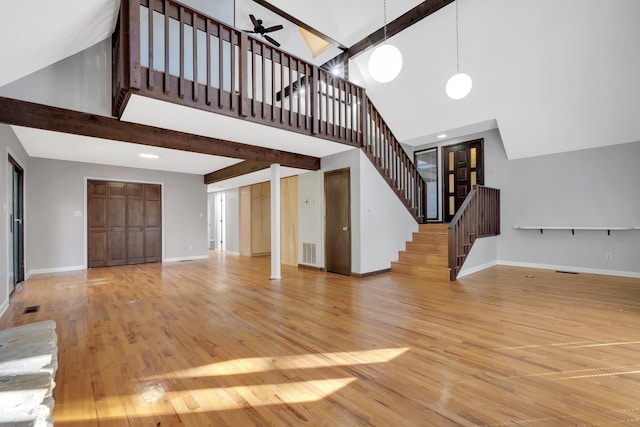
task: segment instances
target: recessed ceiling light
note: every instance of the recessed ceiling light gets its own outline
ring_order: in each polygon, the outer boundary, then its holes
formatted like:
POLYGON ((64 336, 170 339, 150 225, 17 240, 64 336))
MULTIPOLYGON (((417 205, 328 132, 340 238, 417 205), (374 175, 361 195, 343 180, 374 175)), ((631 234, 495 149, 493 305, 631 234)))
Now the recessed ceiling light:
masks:
POLYGON ((338 67, 334 67, 332 70, 333 75, 338 76, 340 73, 340 71, 338 67))
POLYGON ((439 134, 437 137, 437 138, 442 139, 447 137, 447 134, 439 134))
POLYGON ((148 153, 141 153, 140 152, 139 157, 149 159, 158 159, 159 157, 159 155, 148 153))

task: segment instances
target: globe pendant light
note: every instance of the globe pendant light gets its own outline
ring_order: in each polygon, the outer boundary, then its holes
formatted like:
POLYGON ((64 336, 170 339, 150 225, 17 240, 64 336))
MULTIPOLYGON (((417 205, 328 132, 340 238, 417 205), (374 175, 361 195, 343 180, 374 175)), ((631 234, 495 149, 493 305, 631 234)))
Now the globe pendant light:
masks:
POLYGON ((376 81, 380 83, 384 83, 389 82, 396 78, 400 72, 402 67, 402 56, 398 48, 387 43, 386 18, 386 0, 383 1, 384 13, 384 43, 376 48, 369 58, 368 66, 371 77, 376 81))
POLYGON ((470 76, 464 73, 460 73, 459 68, 459 42, 458 19, 458 0, 456 0, 456 68, 457 72, 447 82, 445 89, 447 94, 451 99, 458 100, 467 96, 472 88, 472 80, 470 76))

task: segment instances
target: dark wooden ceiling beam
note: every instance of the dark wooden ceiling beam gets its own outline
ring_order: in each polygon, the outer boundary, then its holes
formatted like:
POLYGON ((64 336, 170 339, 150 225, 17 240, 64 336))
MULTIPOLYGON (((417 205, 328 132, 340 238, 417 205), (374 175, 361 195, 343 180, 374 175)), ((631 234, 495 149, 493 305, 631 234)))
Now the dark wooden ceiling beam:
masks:
POLYGON ((185 151, 210 155, 265 162, 270 164, 275 163, 290 167, 309 170, 320 170, 320 159, 316 157, 261 147, 225 140, 197 135, 139 124, 120 121, 115 118, 91 114, 4 97, 0 97, 0 123, 111 140, 185 151))
MULTIPOLYGON (((394 20, 387 24, 387 38, 391 38, 407 28, 436 12, 454 1, 455 0, 426 0, 394 20)), ((377 45, 384 41, 384 27, 380 28, 352 46, 346 51, 323 64, 322 68, 329 69, 333 66, 345 62, 345 58, 351 59, 368 49, 377 45)))
POLYGON ((246 160, 246 161, 241 162, 219 170, 208 173, 204 177, 204 184, 210 184, 244 175, 250 173, 266 169, 270 167, 270 163, 259 161, 246 160))
POLYGON ((336 47, 346 50, 348 48, 341 43, 324 34, 281 9, 278 8, 265 0, 253 0, 254 2, 276 14, 280 16, 286 20, 304 29, 318 37, 322 39, 336 47))

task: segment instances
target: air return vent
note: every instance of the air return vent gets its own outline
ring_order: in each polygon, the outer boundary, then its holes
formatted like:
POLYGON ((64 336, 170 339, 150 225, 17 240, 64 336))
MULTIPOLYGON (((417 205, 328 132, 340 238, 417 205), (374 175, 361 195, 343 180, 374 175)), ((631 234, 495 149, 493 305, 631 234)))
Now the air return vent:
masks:
POLYGON ((314 243, 303 243, 303 263, 315 265, 316 263, 316 244, 314 243))

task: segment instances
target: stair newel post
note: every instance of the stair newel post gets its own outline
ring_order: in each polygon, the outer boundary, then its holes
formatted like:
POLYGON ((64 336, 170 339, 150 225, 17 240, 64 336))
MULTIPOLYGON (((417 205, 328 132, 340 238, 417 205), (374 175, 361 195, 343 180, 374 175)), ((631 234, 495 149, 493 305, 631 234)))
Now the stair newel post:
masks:
POLYGON ((123 33, 127 40, 121 45, 128 51, 128 55, 125 55, 128 63, 125 69, 128 74, 128 85, 130 89, 140 89, 140 1, 138 0, 123 0, 122 5, 122 9, 125 15, 122 21, 124 28, 123 33))
POLYGON ((241 117, 248 117, 248 106, 249 102, 247 90, 248 82, 248 68, 249 64, 247 63, 248 59, 249 40, 247 34, 243 32, 240 33, 239 56, 238 60, 240 74, 238 83, 239 87, 240 106, 239 111, 241 117))

